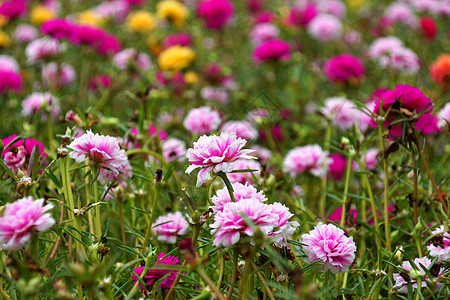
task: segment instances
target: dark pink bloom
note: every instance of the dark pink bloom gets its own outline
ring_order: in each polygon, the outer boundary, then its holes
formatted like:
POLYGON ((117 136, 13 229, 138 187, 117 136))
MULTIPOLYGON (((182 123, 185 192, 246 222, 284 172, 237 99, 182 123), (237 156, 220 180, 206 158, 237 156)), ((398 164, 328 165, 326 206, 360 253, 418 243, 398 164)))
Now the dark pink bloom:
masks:
POLYGON ((316 5, 312 3, 310 3, 302 7, 300 7, 296 6, 291 9, 288 20, 290 25, 297 26, 304 26, 308 25, 311 20, 318 14, 318 11, 316 5))
POLYGON ((113 54, 117 53, 121 48, 120 41, 114 36, 110 34, 104 30, 97 27, 86 25, 82 25, 80 26, 76 26, 74 32, 70 38, 71 42, 78 45, 86 44, 94 48, 98 53, 102 55, 113 54))
POLYGON ((101 87, 107 88, 112 82, 112 78, 110 76, 106 75, 98 75, 93 77, 92 76, 89 87, 93 90, 96 90, 101 87))
POLYGON ((424 16, 420 18, 420 23, 422 31, 423 34, 426 39, 431 41, 432 40, 434 39, 438 32, 437 26, 434 20, 430 17, 429 17, 424 16))
POLYGON ((222 69, 222 68, 218 63, 212 62, 213 63, 209 63, 204 66, 204 75, 206 79, 212 83, 219 83, 223 81, 224 75, 222 69))
POLYGON ((22 16, 26 13, 27 10, 26 5, 26 1, 24 0, 9 0, 11 1, 7 1, 0 4, 0 14, 5 16, 11 19, 22 16))
POLYGON ((247 0, 246 5, 247 3, 247 9, 251 12, 257 12, 265 8, 265 4, 263 0, 247 0))
POLYGON ((151 124, 149 127, 149 130, 150 136, 155 136, 157 133, 160 140, 163 141, 167 138, 168 134, 163 130, 162 129, 158 129, 154 126, 156 125, 151 124))
POLYGON ((275 61, 280 60, 284 61, 289 60, 291 56, 290 53, 290 45, 286 42, 278 39, 274 39, 262 43, 254 50, 252 56, 255 63, 261 63, 269 61, 275 61))
POLYGON ((169 76, 168 74, 164 74, 164 72, 160 71, 159 70, 156 74, 156 81, 163 86, 167 86, 168 87, 172 90, 175 95, 181 95, 183 92, 183 90, 186 85, 182 71, 178 71, 174 74, 169 76))
POLYGON ((0 70, 0 95, 4 94, 9 91, 17 93, 21 91, 22 87, 22 80, 21 76, 17 73, 13 71, 9 70, 0 70))
POLYGON ((275 14, 273 12, 269 11, 261 11, 252 15, 255 24, 265 23, 269 23, 273 22, 276 18, 275 14))
MULTIPOLYGON (((336 224, 339 224, 341 220, 342 214, 342 207, 340 206, 331 213, 328 217, 328 221, 332 222, 336 224)), ((353 208, 350 208, 349 212, 352 217, 353 221, 353 224, 356 225, 356 220, 358 216, 357 210, 353 208)))
POLYGON ((176 45, 183 46, 189 46, 192 44, 192 40, 190 35, 186 33, 173 33, 175 34, 170 34, 165 37, 162 42, 162 47, 165 49, 176 45))
POLYGON ((347 162, 348 159, 340 154, 336 153, 335 153, 328 155, 331 160, 331 162, 329 166, 329 172, 334 181, 338 181, 342 178, 346 170, 347 162))
POLYGON ((358 58, 350 54, 342 54, 334 57, 328 60, 324 67, 324 69, 327 79, 332 82, 347 82, 353 79, 359 80, 363 77, 365 73, 365 69, 362 61, 358 58))
MULTIPOLYGON (((143 281, 147 283, 145 288, 142 284, 139 285, 143 293, 147 294, 147 290, 149 292, 153 290, 154 284, 159 280, 168 274, 171 274, 164 278, 160 284, 157 288, 160 289, 170 289, 173 284, 178 273, 178 271, 174 271, 161 269, 151 269, 143 276, 143 281)), ((156 265, 177 265, 182 261, 176 256, 168 256, 164 253, 158 253, 156 265)), ((140 277, 145 267, 144 266, 134 269, 134 271, 140 277)), ((138 282, 137 276, 133 273, 134 285, 138 282)))
POLYGON ((234 6, 232 2, 228 0, 202 0, 197 9, 197 13, 200 18, 204 19, 208 28, 212 29, 216 29, 220 30, 229 23, 234 14, 234 6))
POLYGON ((41 33, 45 35, 49 35, 56 39, 70 39, 70 38, 74 32, 75 31, 76 25, 69 21, 70 20, 62 19, 52 19, 50 20, 45 22, 41 25, 40 29, 41 33))
MULTIPOLYGON (((20 140, 16 142, 12 145, 7 148, 5 148, 1 154, 6 164, 9 168, 15 172, 20 168, 25 170, 27 168, 28 164, 33 148, 36 146, 40 156, 46 157, 47 156, 44 152, 44 145, 40 142, 36 140, 30 139, 20 140)), ((17 137, 17 135, 13 135, 1 140, 5 147, 17 137)))

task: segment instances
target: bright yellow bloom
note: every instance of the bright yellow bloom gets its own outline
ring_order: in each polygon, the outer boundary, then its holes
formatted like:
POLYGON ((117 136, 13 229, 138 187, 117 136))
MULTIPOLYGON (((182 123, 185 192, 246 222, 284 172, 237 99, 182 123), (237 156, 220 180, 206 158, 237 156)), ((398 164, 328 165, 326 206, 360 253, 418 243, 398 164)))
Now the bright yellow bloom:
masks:
POLYGON ((0 47, 6 47, 10 45, 11 41, 10 37, 4 32, 2 31, 0 31, 0 47))
POLYGON ((193 85, 197 83, 198 83, 199 79, 198 75, 194 72, 190 71, 184 74, 184 81, 189 84, 193 85))
POLYGON ((78 22, 82 24, 92 25, 97 26, 102 26, 106 20, 103 18, 98 14, 94 11, 90 10, 86 10, 86 11, 81 12, 78 17, 78 22))
POLYGON ((161 52, 158 58, 158 63, 160 67, 164 70, 177 71, 187 67, 192 63, 195 58, 195 52, 191 48, 187 47, 182 47, 178 45, 169 47, 161 52))
POLYGON ((35 24, 41 24, 48 20, 55 18, 56 16, 53 10, 43 6, 36 6, 31 10, 30 15, 30 21, 35 24))
POLYGON ((131 12, 127 19, 127 27, 128 27, 130 31, 145 33, 150 31, 154 29, 156 26, 156 21, 154 16, 148 12, 144 11, 140 10, 142 11, 131 12))
POLYGON ((184 26, 186 20, 189 15, 189 11, 187 7, 182 3, 178 1, 174 0, 165 0, 160 2, 157 6, 157 14, 160 18, 168 20, 169 22, 173 22, 174 26, 180 27, 184 26))

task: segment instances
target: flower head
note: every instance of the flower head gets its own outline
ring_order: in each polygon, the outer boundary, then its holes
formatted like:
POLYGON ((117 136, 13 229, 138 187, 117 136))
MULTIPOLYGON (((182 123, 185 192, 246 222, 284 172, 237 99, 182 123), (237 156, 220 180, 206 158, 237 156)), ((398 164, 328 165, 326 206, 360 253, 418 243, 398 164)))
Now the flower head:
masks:
POLYGON ((253 60, 257 63, 262 63, 268 61, 275 61, 279 60, 284 61, 289 60, 291 56, 290 53, 290 45, 286 42, 279 39, 271 39, 260 44, 255 48, 252 54, 253 60))
POLYGON ((259 45, 266 41, 275 39, 278 37, 279 33, 279 29, 274 25, 270 23, 262 23, 260 24, 256 24, 251 31, 249 35, 251 40, 253 44, 258 45, 259 45))
POLYGON ((252 160, 238 160, 235 165, 234 171, 248 169, 255 170, 257 171, 249 172, 245 172, 229 173, 227 178, 231 181, 229 182, 234 182, 247 183, 252 184, 254 176, 258 177, 260 175, 261 169, 261 165, 258 161, 252 160))
POLYGON ((308 172, 315 176, 320 177, 325 176, 327 172, 328 166, 330 163, 328 156, 328 152, 322 150, 320 146, 316 144, 293 148, 295 149, 289 151, 286 156, 283 162, 283 170, 288 173, 292 176, 295 176, 301 173, 308 172))
POLYGON ((450 259, 450 235, 445 229, 444 225, 441 225, 440 227, 435 230, 431 231, 433 236, 437 236, 436 238, 440 240, 441 241, 437 243, 433 242, 427 246, 427 249, 432 257, 437 257, 439 261, 444 261, 450 259))
POLYGON ((65 86, 63 85, 68 85, 74 82, 76 78, 76 72, 70 64, 64 63, 58 66, 57 62, 52 62, 42 67, 42 77, 44 82, 46 86, 51 86, 55 84, 65 86))
MULTIPOLYGON (((15 172, 20 168, 24 170, 28 167, 28 163, 34 147, 38 147, 36 149, 39 153, 39 155, 46 156, 44 152, 44 145, 40 142, 36 140, 30 139, 24 140, 19 140, 9 147, 3 150, 2 155, 6 165, 15 172)), ((13 135, 2 139, 2 143, 6 146, 15 139, 18 135, 13 135)))
POLYGON ((345 236, 344 231, 331 224, 318 224, 315 228, 308 233, 301 236, 300 241, 304 245, 303 250, 306 256, 303 260, 307 263, 312 263, 318 261, 323 263, 322 270, 325 271, 330 270, 334 273, 346 272, 355 259, 356 246, 352 237, 345 236))
POLYGON ((0 95, 2 95, 8 92, 13 92, 17 93, 21 91, 22 87, 22 78, 19 73, 13 71, 5 70, 0 70, 0 95))
POLYGON ((196 186, 198 187, 208 180, 210 171, 215 173, 222 172, 228 173, 233 171, 236 161, 240 159, 254 159, 255 157, 248 155, 254 151, 241 149, 246 145, 246 140, 237 137, 235 132, 223 132, 218 136, 214 135, 208 136, 204 135, 199 138, 197 142, 194 142, 193 148, 188 149, 187 157, 190 164, 185 173, 190 174, 195 168, 203 168, 198 173, 196 186))
POLYGON ((189 11, 187 7, 181 2, 174 0, 163 0, 157 4, 157 14, 159 18, 165 19, 173 23, 176 27, 183 27, 186 20, 189 15, 189 11))
POLYGON ((237 136, 247 140, 251 140, 257 138, 258 136, 258 132, 256 129, 250 122, 246 121, 226 121, 221 127, 221 131, 224 132, 235 132, 237 136))
POLYGON ((362 113, 357 109, 355 104, 351 101, 345 98, 341 97, 332 97, 325 100, 325 106, 319 110, 333 125, 344 131, 347 129, 351 129, 354 125, 359 125, 360 119, 362 113))
POLYGON ((195 52, 191 48, 187 47, 183 47, 178 45, 174 45, 164 50, 159 54, 158 59, 158 63, 161 69, 165 70, 178 71, 187 67, 194 61, 195 57, 195 52))
POLYGON ((39 199, 34 201, 32 197, 25 197, 12 203, 7 204, 2 217, 0 217, 0 248, 5 248, 11 250, 17 250, 23 247, 31 238, 34 231, 45 231, 55 224, 55 221, 48 212, 53 208, 53 204, 48 204, 44 205, 44 199, 39 199))
MULTIPOLYGON (((43 93, 39 93, 35 92, 26 98, 22 103, 22 113, 25 117, 33 114, 39 112, 39 113, 46 112, 50 113, 52 119, 56 118, 60 112, 60 105, 58 99, 49 92, 43 93)), ((41 119, 46 120, 46 116, 44 114, 41 119)))
POLYGON ((343 26, 340 20, 336 17, 331 15, 325 14, 320 14, 314 18, 308 25, 308 31, 311 36, 321 41, 326 41, 335 40, 339 38, 342 34, 343 26))
POLYGON ((446 124, 450 124, 450 103, 447 103, 438 113, 438 122, 437 126, 440 128, 444 127, 446 124))
POLYGON ((178 236, 182 236, 187 233, 189 228, 189 224, 180 212, 176 212, 174 213, 170 213, 164 216, 160 216, 154 223, 152 226, 156 235, 158 240, 164 242, 171 244, 176 243, 178 236))
POLYGON ((317 6, 313 3, 306 3, 308 4, 298 6, 294 6, 291 10, 289 14, 288 21, 290 25, 297 26, 301 26, 303 27, 309 24, 315 17, 318 13, 317 6))
POLYGON ((135 11, 130 14, 127 19, 127 26, 130 31, 142 33, 146 33, 156 28, 157 23, 156 22, 155 18, 151 13, 144 11, 135 11))
POLYGON ((186 158, 186 143, 176 138, 170 138, 166 140, 165 140, 162 145, 162 153, 164 157, 165 160, 170 162, 175 160, 180 161, 180 162, 185 160, 186 158))
POLYGON ((223 103, 227 102, 229 99, 228 93, 227 92, 224 88, 220 87, 210 86, 205 86, 200 92, 200 94, 203 99, 207 101, 215 101, 223 103))
POLYGON ((361 80, 365 73, 365 68, 360 59, 350 54, 342 54, 334 57, 328 60, 324 67, 325 73, 328 80, 332 82, 348 82, 352 80, 361 80))
POLYGON ((37 29, 33 26, 31 25, 23 24, 18 26, 14 32, 14 39, 21 43, 28 43, 34 40, 38 37, 38 33, 37 29))
POLYGON ((34 63, 41 60, 58 54, 66 48, 58 42, 60 41, 47 37, 35 40, 28 44, 25 49, 25 53, 27 57, 28 63, 34 63))
POLYGON ((120 70, 125 70, 130 66, 138 68, 143 71, 148 71, 152 66, 149 56, 145 53, 138 53, 136 49, 131 48, 127 48, 115 54, 113 58, 113 64, 120 70))
POLYGON ((221 119, 219 113, 208 106, 201 107, 190 110, 183 122, 184 127, 188 130, 196 134, 205 134, 210 133, 218 128, 221 122, 221 119))
POLYGON ((433 81, 445 88, 446 86, 450 86, 450 54, 441 54, 435 62, 431 65, 430 70, 430 75, 433 81))
POLYGON ((207 27, 211 29, 219 30, 226 26, 234 15, 234 6, 232 2, 228 0, 204 0, 199 3, 197 9, 197 13, 200 18, 204 19, 207 27))
POLYGON ((294 233, 299 224, 297 221, 289 221, 290 218, 295 215, 290 212, 288 207, 278 202, 269 205, 273 213, 277 216, 277 220, 275 222, 273 231, 269 232, 269 236, 271 236, 275 244, 280 247, 287 246, 287 239, 291 237, 294 233))
MULTIPOLYGON (((417 289, 418 285, 417 281, 417 277, 421 277, 421 287, 431 286, 429 284, 434 280, 427 275, 426 274, 424 267, 429 271, 433 262, 427 257, 423 257, 414 259, 415 269, 409 261, 403 261, 402 266, 398 266, 403 270, 408 272, 409 281, 411 285, 413 290, 417 289)), ((400 273, 394 273, 393 277, 395 281, 394 289, 401 293, 408 293, 408 283, 400 273)), ((442 276, 444 270, 440 267, 437 277, 442 276)), ((435 288, 443 284, 441 283, 435 283, 435 288)))
MULTIPOLYGON (((234 192, 233 192, 236 202, 248 199, 254 199, 262 203, 263 202, 268 201, 262 191, 259 191, 254 187, 246 183, 244 184, 237 182, 231 184, 232 185, 234 192)), ((212 203, 215 205, 210 207, 216 212, 222 212, 226 203, 232 203, 232 201, 228 190, 225 186, 224 188, 218 190, 215 195, 211 198, 212 203)))

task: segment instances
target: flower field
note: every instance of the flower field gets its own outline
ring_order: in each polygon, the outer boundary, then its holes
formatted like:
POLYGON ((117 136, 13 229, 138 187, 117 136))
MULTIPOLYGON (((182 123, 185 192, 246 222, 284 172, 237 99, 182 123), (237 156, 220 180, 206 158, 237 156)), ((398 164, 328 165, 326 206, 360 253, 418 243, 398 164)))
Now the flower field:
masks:
POLYGON ((378 299, 450 299, 450 0, 241 0, 0 0, 0 299, 8 299, 378 299))

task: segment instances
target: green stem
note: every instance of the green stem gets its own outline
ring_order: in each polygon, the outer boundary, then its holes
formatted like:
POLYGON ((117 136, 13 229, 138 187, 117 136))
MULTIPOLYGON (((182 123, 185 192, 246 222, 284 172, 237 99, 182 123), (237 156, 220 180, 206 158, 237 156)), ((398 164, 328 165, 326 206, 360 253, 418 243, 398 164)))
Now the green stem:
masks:
POLYGON ((51 112, 47 113, 47 128, 48 138, 49 152, 53 155, 55 150, 53 138, 54 138, 53 121, 51 118, 51 112))
POLYGON ((230 197, 232 201, 232 202, 236 202, 234 194, 234 191, 231 183, 227 177, 226 173, 225 173, 221 171, 218 174, 218 175, 224 182, 228 190, 230 197))
POLYGON ((346 174, 344 191, 342 207, 342 211, 340 223, 340 226, 343 227, 345 226, 346 217, 346 213, 347 209, 346 210, 347 203, 346 205, 348 194, 347 196, 350 182, 350 177, 352 165, 353 157, 351 154, 348 158, 348 161, 346 170, 346 174))
MULTIPOLYGON (((387 159, 385 156, 385 150, 386 152, 385 145, 383 135, 383 125, 378 123, 378 133, 381 147, 382 151, 383 164, 384 176, 384 224, 385 230, 386 248, 390 254, 391 250, 390 229, 388 209, 389 186, 388 164, 387 159)), ((392 268, 390 266, 390 271, 392 268)))
POLYGON ((242 299, 248 299, 249 288, 250 280, 249 282, 251 271, 251 265, 253 262, 253 254, 250 254, 245 260, 245 264, 244 271, 243 275, 240 281, 240 291, 242 299))
POLYGON ((223 255, 221 255, 219 261, 220 266, 219 273, 219 277, 217 283, 217 287, 220 291, 221 287, 224 273, 225 266, 225 263, 223 255))
POLYGON ((126 244, 126 239, 124 225, 123 210, 123 206, 122 199, 118 199, 117 204, 118 202, 119 215, 120 223, 121 235, 123 244, 126 244))
MULTIPOLYGON (((319 216, 322 217, 325 215, 326 202, 327 188, 327 176, 323 176, 321 182, 321 187, 322 195, 320 199, 319 206, 319 216)), ((328 151, 330 143, 332 127, 331 128, 330 122, 327 122, 327 126, 325 135, 324 150, 324 151, 328 151)))
POLYGON ((232 271, 231 280, 226 300, 230 300, 232 297, 234 286, 234 285, 236 282, 237 274, 238 260, 238 256, 239 254, 237 249, 234 249, 233 254, 233 260, 232 271))
POLYGON ((412 142, 410 141, 409 140, 409 145, 411 152, 411 157, 413 165, 413 216, 413 221, 414 225, 416 225, 418 221, 418 191, 417 193, 418 187, 418 182, 417 167, 414 150, 412 146, 412 142))
POLYGON ((159 192, 160 188, 160 184, 157 183, 155 187, 155 191, 153 201, 152 208, 149 225, 146 233, 142 247, 142 253, 144 253, 146 249, 147 245, 150 235, 152 232, 152 228, 156 210, 156 208, 158 201, 159 192))
POLYGON ((208 285, 214 293, 215 294, 217 299, 221 300, 225 300, 224 296, 219 291, 214 283, 205 272, 202 267, 198 266, 197 265, 196 272, 208 285))
POLYGON ((258 269, 255 263, 253 261, 252 263, 253 268, 256 272, 256 274, 260 282, 263 286, 264 287, 265 295, 267 294, 271 300, 275 300, 275 298, 266 281, 260 271, 258 271, 258 269))
MULTIPOLYGON (((101 224, 101 220, 100 209, 99 205, 96 205, 94 209, 95 209, 95 222, 96 234, 98 238, 98 241, 102 240, 101 239, 102 231, 101 224)), ((96 178, 93 184, 94 196, 94 202, 97 203, 98 203, 99 199, 98 180, 96 178)))

